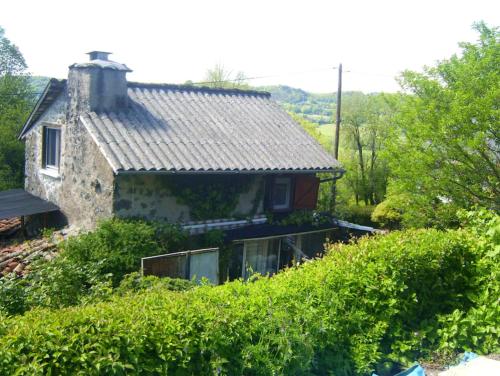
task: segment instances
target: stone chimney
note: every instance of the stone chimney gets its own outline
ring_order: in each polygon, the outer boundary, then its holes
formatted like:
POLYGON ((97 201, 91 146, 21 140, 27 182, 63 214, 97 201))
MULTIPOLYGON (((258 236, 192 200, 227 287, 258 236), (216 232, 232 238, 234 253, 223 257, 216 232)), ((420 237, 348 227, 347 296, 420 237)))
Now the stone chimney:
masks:
POLYGON ((75 114, 88 111, 101 112, 113 111, 127 107, 127 99, 128 101, 126 73, 131 71, 126 65, 115 62, 108 59, 109 52, 97 51, 88 52, 90 62, 72 64, 69 68, 68 85, 68 91, 70 107, 70 111, 75 114))

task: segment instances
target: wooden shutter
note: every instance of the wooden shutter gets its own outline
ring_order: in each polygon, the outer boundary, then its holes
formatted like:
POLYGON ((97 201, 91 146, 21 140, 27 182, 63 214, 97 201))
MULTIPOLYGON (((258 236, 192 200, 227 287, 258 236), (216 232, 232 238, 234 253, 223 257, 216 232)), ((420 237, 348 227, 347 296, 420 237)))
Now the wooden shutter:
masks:
POLYGON ((297 176, 295 182, 294 204, 293 207, 295 209, 315 209, 317 204, 317 200, 319 187, 319 181, 320 179, 314 176, 297 176))

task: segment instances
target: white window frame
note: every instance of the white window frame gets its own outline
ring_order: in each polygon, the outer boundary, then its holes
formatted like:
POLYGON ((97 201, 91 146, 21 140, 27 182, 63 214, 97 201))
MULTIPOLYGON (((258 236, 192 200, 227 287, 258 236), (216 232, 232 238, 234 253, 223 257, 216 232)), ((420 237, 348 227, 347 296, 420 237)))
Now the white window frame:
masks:
POLYGON ((61 160, 61 139, 62 141, 61 127, 49 124, 43 126, 43 135, 42 140, 43 156, 42 167, 47 170, 51 170, 57 172, 59 172, 61 160), (49 130, 53 130, 58 132, 58 137, 56 137, 57 144, 55 145, 56 149, 56 164, 48 164, 48 138, 49 130))
POLYGON ((290 177, 278 177, 274 179, 272 190, 272 201, 271 205, 273 210, 278 210, 276 211, 285 210, 289 210, 291 207, 291 198, 292 178, 290 177), (275 191, 274 191, 277 184, 286 184, 287 186, 286 199, 286 203, 284 204, 275 204, 275 197, 274 195, 275 191))

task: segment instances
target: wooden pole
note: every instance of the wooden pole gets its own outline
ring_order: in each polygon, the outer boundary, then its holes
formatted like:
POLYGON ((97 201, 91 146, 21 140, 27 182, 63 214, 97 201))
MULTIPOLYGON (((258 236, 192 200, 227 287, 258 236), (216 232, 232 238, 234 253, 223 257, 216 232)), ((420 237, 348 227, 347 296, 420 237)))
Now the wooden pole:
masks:
MULTIPOLYGON (((334 140, 334 156, 336 160, 338 160, 339 148, 340 125, 341 121, 341 106, 342 84, 342 63, 340 63, 338 69, 338 86, 337 95, 336 118, 336 126, 334 140)), ((332 201, 331 210, 333 214, 335 212, 337 191, 336 188, 336 184, 337 178, 334 176, 332 183, 331 194, 332 192, 332 201)))
POLYGON ((336 120, 335 138, 334 143, 334 156, 338 161, 339 143, 340 126, 341 120, 341 105, 342 83, 342 65, 340 62, 338 70, 338 84, 337 97, 336 120))

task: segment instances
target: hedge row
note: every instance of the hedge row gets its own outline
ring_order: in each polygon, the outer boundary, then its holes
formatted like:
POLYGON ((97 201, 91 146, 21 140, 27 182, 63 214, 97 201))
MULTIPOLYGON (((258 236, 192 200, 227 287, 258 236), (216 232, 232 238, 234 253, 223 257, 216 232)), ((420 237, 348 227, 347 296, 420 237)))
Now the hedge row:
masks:
POLYGON ((83 375, 106 374, 234 375, 358 375, 393 371, 420 357, 439 351, 470 349, 480 352, 499 352, 498 269, 498 247, 494 247, 500 231, 497 218, 481 230, 459 230, 443 232, 432 230, 398 232, 361 241, 352 245, 334 245, 324 258, 285 271, 272 278, 256 278, 248 282, 236 281, 217 287, 203 286, 184 292, 175 292, 160 288, 115 298, 111 301, 88 306, 53 310, 36 309, 22 316, 0 319, 0 374, 62 374, 83 375))

